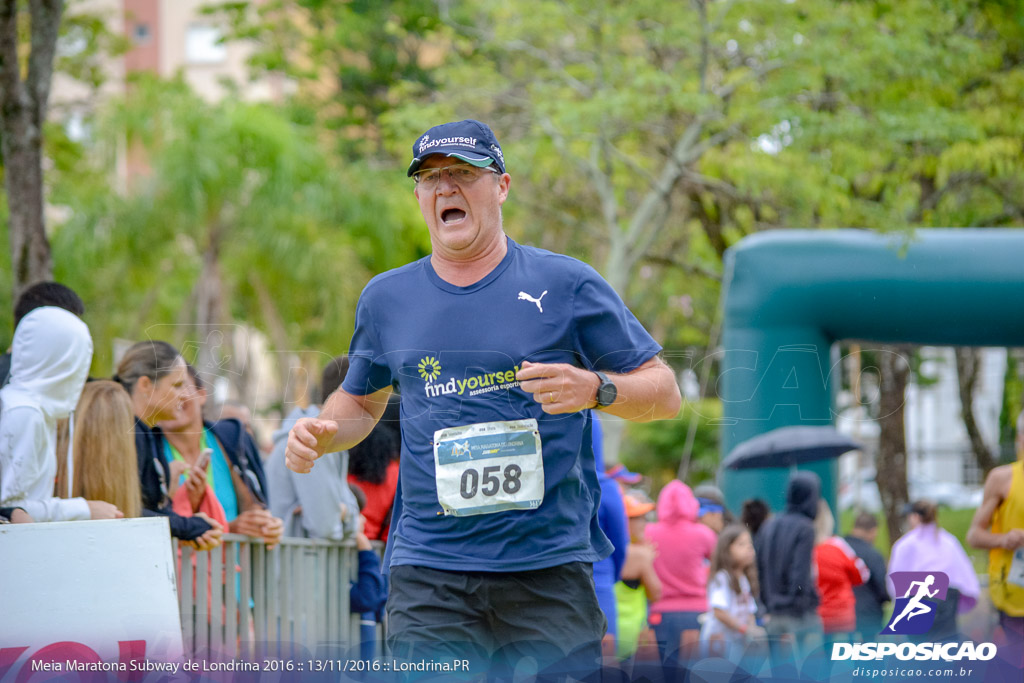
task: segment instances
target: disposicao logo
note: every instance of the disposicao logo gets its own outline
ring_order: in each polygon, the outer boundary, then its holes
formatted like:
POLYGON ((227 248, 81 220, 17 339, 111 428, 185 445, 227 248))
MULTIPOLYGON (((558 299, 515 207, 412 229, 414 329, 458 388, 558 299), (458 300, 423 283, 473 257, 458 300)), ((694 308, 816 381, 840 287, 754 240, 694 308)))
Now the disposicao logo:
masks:
MULTIPOLYGON (((879 635, 920 635, 928 632, 934 624, 938 603, 946 598, 949 582, 948 576, 942 572, 894 572, 890 574, 897 597, 890 621, 879 635)), ((953 642, 892 642, 833 643, 831 660, 880 660, 887 656, 895 656, 900 660, 932 660, 957 661, 963 659, 971 661, 986 661, 995 657, 997 649, 993 643, 953 642)))

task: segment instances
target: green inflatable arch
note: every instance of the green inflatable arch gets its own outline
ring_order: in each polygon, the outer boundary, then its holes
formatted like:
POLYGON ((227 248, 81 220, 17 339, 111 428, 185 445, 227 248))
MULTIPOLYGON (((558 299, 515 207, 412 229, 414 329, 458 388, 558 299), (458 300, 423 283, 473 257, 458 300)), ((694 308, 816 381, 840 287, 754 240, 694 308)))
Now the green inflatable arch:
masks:
MULTIPOLYGON (((838 340, 853 339, 869 342, 954 345, 1024 346, 1024 229, 937 229, 916 231, 911 237, 854 230, 819 231, 799 230, 765 232, 743 239, 726 253, 723 298, 724 317, 722 366, 717 389, 723 404, 721 451, 724 457, 737 443, 780 426, 832 424, 833 418, 833 390, 839 380, 838 340)), ((746 498, 761 497, 775 509, 783 508, 788 469, 723 470, 719 480, 730 509, 736 512, 746 498)), ((806 466, 821 475, 824 494, 835 509, 838 466, 835 460, 806 466)))

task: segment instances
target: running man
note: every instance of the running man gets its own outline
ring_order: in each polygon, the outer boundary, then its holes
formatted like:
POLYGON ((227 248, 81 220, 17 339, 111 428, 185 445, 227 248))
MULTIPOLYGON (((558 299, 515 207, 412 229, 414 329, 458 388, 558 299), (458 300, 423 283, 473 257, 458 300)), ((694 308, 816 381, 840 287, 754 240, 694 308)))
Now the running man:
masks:
POLYGON ((295 472, 308 472, 322 453, 348 449, 365 437, 381 415, 393 385, 400 389, 402 426, 401 472, 390 556, 389 641, 398 658, 470 657, 481 666, 515 665, 528 654, 545 665, 596 666, 606 623, 595 596, 591 565, 612 551, 598 524, 599 485, 594 467, 589 409, 596 408, 632 421, 672 418, 678 411, 681 399, 672 371, 658 356, 661 349, 593 268, 568 257, 516 243, 504 234, 501 211, 511 184, 500 146, 488 126, 473 120, 432 127, 416 141, 408 173, 431 239, 432 255, 374 278, 363 291, 356 310, 356 327, 349 351, 351 366, 343 386, 326 401, 319 419, 300 419, 289 436, 286 462, 295 472))
POLYGON ((921 602, 926 597, 931 598, 938 594, 939 590, 937 587, 934 591, 927 590, 934 584, 935 578, 930 573, 924 581, 919 581, 911 582, 906 593, 903 597, 907 598, 911 596, 917 586, 917 594, 912 597, 903 610, 891 623, 889 627, 891 631, 895 632, 895 625, 905 617, 909 620, 916 616, 929 613, 934 608, 921 602))

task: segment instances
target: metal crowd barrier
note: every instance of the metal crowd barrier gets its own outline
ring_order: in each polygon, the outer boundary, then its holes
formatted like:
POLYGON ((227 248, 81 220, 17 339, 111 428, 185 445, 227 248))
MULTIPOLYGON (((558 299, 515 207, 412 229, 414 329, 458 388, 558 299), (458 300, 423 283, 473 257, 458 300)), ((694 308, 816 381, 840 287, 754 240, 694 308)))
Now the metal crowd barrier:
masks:
POLYGON ((177 565, 177 582, 185 655, 195 658, 256 661, 261 658, 304 659, 326 646, 343 650, 359 645, 359 615, 349 612, 349 592, 351 583, 357 576, 357 556, 354 542, 339 543, 313 539, 283 538, 277 547, 269 552, 261 540, 234 534, 225 534, 221 545, 211 551, 196 551, 187 547, 181 547, 177 565))

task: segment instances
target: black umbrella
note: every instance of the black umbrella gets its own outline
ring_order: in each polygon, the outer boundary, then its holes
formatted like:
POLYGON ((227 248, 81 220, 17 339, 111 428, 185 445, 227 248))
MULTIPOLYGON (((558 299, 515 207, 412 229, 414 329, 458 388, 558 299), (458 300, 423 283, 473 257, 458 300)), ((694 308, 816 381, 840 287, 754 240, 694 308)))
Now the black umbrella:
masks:
POLYGON ((849 451, 862 448, 860 444, 841 434, 830 426, 790 426, 775 429, 747 440, 735 446, 722 463, 723 468, 736 469, 771 467, 791 467, 799 464, 838 457, 849 451))

